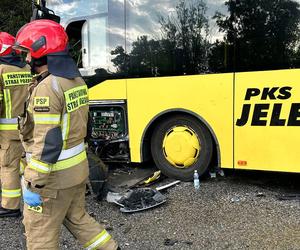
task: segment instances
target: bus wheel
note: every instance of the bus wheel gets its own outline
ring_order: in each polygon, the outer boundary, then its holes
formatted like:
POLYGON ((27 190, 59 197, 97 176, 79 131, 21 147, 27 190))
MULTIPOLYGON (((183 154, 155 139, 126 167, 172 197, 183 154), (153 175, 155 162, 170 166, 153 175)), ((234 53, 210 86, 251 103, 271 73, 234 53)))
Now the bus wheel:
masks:
POLYGON ((158 124, 158 125, 154 130, 151 140, 151 151, 153 159, 159 169, 167 176, 185 181, 190 181, 193 177, 194 170, 198 170, 200 176, 204 174, 207 170, 212 157, 213 144, 211 136, 207 128, 200 122, 191 116, 185 115, 174 115, 174 116, 167 118, 158 124))

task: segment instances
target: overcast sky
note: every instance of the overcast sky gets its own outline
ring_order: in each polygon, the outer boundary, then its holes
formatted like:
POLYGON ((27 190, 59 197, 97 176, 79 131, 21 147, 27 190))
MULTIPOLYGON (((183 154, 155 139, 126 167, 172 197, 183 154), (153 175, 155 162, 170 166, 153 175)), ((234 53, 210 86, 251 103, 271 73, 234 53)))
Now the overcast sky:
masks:
MULTIPOLYGON (((127 0, 127 11, 128 9, 127 18, 127 33, 130 37, 129 40, 136 40, 137 37, 141 35, 147 35, 151 37, 158 38, 159 34, 160 26, 158 22, 158 16, 163 16, 165 17, 175 15, 175 8, 179 1, 180 0, 127 0)), ((124 4, 124 0, 48 0, 48 6, 54 10, 59 15, 64 17, 62 24, 66 25, 66 20, 82 19, 86 18, 88 16, 107 13, 109 8, 110 20, 109 29, 116 32, 120 35, 120 29, 124 29, 124 12, 123 8, 124 4)), ((227 12, 226 8, 224 4, 225 0, 211 0, 206 1, 207 7, 207 15, 210 21, 211 35, 212 41, 223 36, 219 33, 215 22, 211 19, 215 12, 219 11, 223 13, 227 12)), ((187 5, 188 3, 200 1, 198 0, 186 0, 187 5)))
MULTIPOLYGON (((105 60, 110 61, 110 52, 117 46, 125 47, 125 34, 124 7, 126 3, 126 48, 129 53, 132 42, 137 40, 138 36, 146 35, 151 39, 162 39, 161 27, 158 21, 160 16, 167 17, 176 16, 176 6, 180 0, 126 0, 126 2, 123 0, 48 0, 46 5, 62 18, 61 24, 66 27, 69 23, 80 20, 89 20, 87 25, 84 26, 83 33, 88 40, 91 53, 90 58, 85 60, 91 61, 96 64, 106 64, 105 60), (107 27, 99 27, 100 24, 107 27)), ((211 0, 206 1, 207 9, 206 15, 210 21, 210 41, 223 38, 223 34, 220 34, 216 25, 212 18, 216 11, 226 14, 227 10, 223 0, 211 0)), ((186 4, 196 3, 201 0, 186 0, 186 4)))

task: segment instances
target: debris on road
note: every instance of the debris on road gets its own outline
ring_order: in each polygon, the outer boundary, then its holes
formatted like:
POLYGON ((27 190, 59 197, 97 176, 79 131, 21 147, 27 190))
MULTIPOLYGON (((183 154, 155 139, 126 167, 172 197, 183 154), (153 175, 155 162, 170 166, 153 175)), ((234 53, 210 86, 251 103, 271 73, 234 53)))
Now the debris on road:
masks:
POLYGON ((240 197, 234 196, 236 197, 232 197, 230 200, 231 204, 232 203, 240 202, 241 201, 240 197))
POLYGON ((118 193, 123 192, 131 188, 135 187, 141 183, 148 180, 150 184, 150 182, 155 180, 156 179, 160 178, 160 173, 155 166, 139 167, 135 168, 126 166, 127 165, 121 165, 123 166, 113 167, 111 166, 108 173, 108 188, 110 191, 118 193))
POLYGON ((262 192, 258 192, 256 195, 256 197, 265 197, 267 196, 263 193, 262 192))
POLYGON ((122 207, 120 209, 121 212, 130 213, 136 212, 144 210, 158 206, 166 202, 166 197, 163 195, 158 191, 154 189, 148 188, 140 188, 136 189, 130 190, 123 195, 116 193, 109 192, 107 196, 107 201, 110 202, 114 203, 122 207))
POLYGON ((164 240, 164 245, 167 246, 173 246, 177 244, 182 243, 189 246, 193 245, 193 242, 184 240, 180 241, 182 240, 172 239, 167 238, 167 239, 164 240))
POLYGON ((283 195, 279 195, 278 194, 277 199, 282 201, 291 200, 300 200, 300 194, 281 194, 283 195))
POLYGON ((173 246, 178 243, 178 240, 174 239, 165 239, 164 241, 164 245, 167 246, 173 246))
POLYGON ((174 181, 170 183, 166 184, 162 186, 157 187, 156 189, 157 191, 161 191, 173 186, 180 183, 182 181, 178 180, 175 180, 177 181, 174 181))
POLYGON ((130 168, 127 172, 126 169, 115 169, 110 172, 108 179, 108 187, 109 191, 106 197, 107 202, 114 203, 121 206, 120 211, 126 213, 131 213, 141 211, 155 207, 160 205, 166 202, 167 200, 166 196, 161 193, 160 194, 160 190, 164 190, 177 184, 181 182, 178 180, 173 180, 169 183, 163 185, 156 188, 141 187, 141 185, 148 186, 162 179, 161 176, 161 171, 157 171, 153 167, 152 169, 142 168, 134 169, 130 168), (127 177, 130 175, 130 178, 127 177))
MULTIPOLYGON (((143 212, 130 214, 120 212, 120 206, 109 203, 103 200, 95 202, 93 195, 88 196, 86 205, 88 213, 107 228, 119 243, 122 250, 137 250, 146 249, 175 250, 218 249, 300 249, 300 240, 298 236, 300 203, 294 194, 300 194, 300 175, 290 175, 270 173, 234 172, 234 174, 227 170, 225 179, 221 178, 217 181, 210 179, 203 179, 200 193, 194 192, 192 183, 183 182, 161 192, 167 197, 167 202, 155 208, 143 212), (164 245, 166 239, 179 241, 172 246, 164 245), (279 201, 277 197, 287 198, 287 195, 293 195, 294 200, 279 201), (232 197, 238 197, 241 201, 234 203, 229 202, 232 197), (265 197, 260 197, 262 192, 265 197)), ((20 219, 10 218, 2 218, 0 222, 0 249, 10 250, 23 249, 20 240, 20 219)), ((83 248, 73 238, 66 228, 63 228, 59 249, 77 250, 83 248)), ((172 180, 162 178, 151 187, 163 186, 172 180)), ((166 241, 167 245, 173 241, 166 241)), ((120 198, 124 194, 122 190, 120 198)))
POLYGON ((159 192, 159 191, 152 189, 148 188, 150 189, 143 188, 145 189, 137 189, 133 190, 129 193, 127 197, 122 197, 118 202, 124 206, 120 208, 120 212, 131 213, 141 211, 158 206, 166 202, 166 197, 159 192))
POLYGON ((161 177, 161 172, 160 170, 155 172, 154 173, 154 174, 146 180, 142 182, 144 183, 143 184, 149 185, 150 184, 151 184, 156 181, 161 177))
POLYGON ((130 213, 141 211, 158 206, 166 202, 166 197, 159 191, 169 188, 181 182, 177 180, 158 187, 154 189, 150 188, 141 188, 131 189, 123 193, 108 192, 106 200, 111 203, 114 203, 122 207, 120 209, 121 212, 130 213))

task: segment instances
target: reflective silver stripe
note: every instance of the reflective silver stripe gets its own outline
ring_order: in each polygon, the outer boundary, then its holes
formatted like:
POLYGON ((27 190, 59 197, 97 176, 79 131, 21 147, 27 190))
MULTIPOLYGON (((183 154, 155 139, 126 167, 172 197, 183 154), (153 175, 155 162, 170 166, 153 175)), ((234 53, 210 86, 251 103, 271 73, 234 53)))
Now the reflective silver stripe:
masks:
POLYGON ((62 124, 62 135, 64 141, 66 138, 68 126, 68 113, 66 113, 63 115, 62 124))
MULTIPOLYGON (((78 145, 72 148, 66 150, 62 150, 59 156, 58 161, 64 160, 72 157, 79 154, 80 153, 85 150, 85 146, 84 142, 83 142, 78 145)), ((32 153, 26 153, 26 158, 27 162, 29 162, 31 158, 32 153)))
POLYGON ((52 75, 52 88, 58 93, 59 93, 59 89, 58 82, 56 77, 52 75))
POLYGON ((106 234, 104 234, 92 244, 85 248, 87 250, 92 250, 96 248, 94 247, 97 247, 101 242, 102 244, 102 242, 107 240, 107 238, 111 238, 110 234, 106 232, 104 233, 106 234))
POLYGON ((4 118, 0 118, 0 124, 18 124, 18 119, 16 118, 8 119, 4 118))
POLYGON ((45 173, 49 173, 51 172, 51 168, 47 166, 49 165, 47 164, 43 165, 36 161, 32 160, 30 160, 29 167, 35 169, 40 172, 45 173))
POLYGON ((21 195, 21 189, 11 189, 13 190, 6 189, 2 189, 2 195, 3 197, 12 198, 20 197, 21 195))
POLYGON ((59 154, 59 158, 58 161, 70 158, 74 156, 79 154, 80 153, 85 150, 85 146, 84 142, 83 142, 78 145, 72 148, 64 150, 62 150, 60 156, 59 154))
POLYGON ((26 153, 26 162, 30 162, 30 161, 32 154, 30 153, 26 153))

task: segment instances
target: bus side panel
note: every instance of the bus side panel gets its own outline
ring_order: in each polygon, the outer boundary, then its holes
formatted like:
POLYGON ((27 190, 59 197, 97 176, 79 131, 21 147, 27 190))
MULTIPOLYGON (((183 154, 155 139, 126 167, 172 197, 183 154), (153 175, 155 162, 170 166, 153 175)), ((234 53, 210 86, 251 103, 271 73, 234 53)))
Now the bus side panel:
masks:
POLYGON ((103 82, 97 85, 96 85, 89 89, 89 98, 91 101, 108 100, 125 100, 127 96, 126 95, 126 80, 107 80, 103 82))
POLYGON ((299 146, 300 138, 300 70, 280 70, 276 71, 236 73, 235 120, 235 168, 248 169, 277 171, 292 172, 300 172, 300 166, 299 162, 300 148, 299 146))
POLYGON ((132 162, 141 162, 141 147, 142 137, 147 126, 153 118, 162 112, 172 109, 183 109, 191 111, 199 115, 210 125, 216 136, 220 147, 221 155, 221 167, 231 168, 233 165, 233 108, 233 74, 213 74, 209 75, 172 77, 133 79, 127 79, 128 123, 129 127, 130 149, 132 162))

